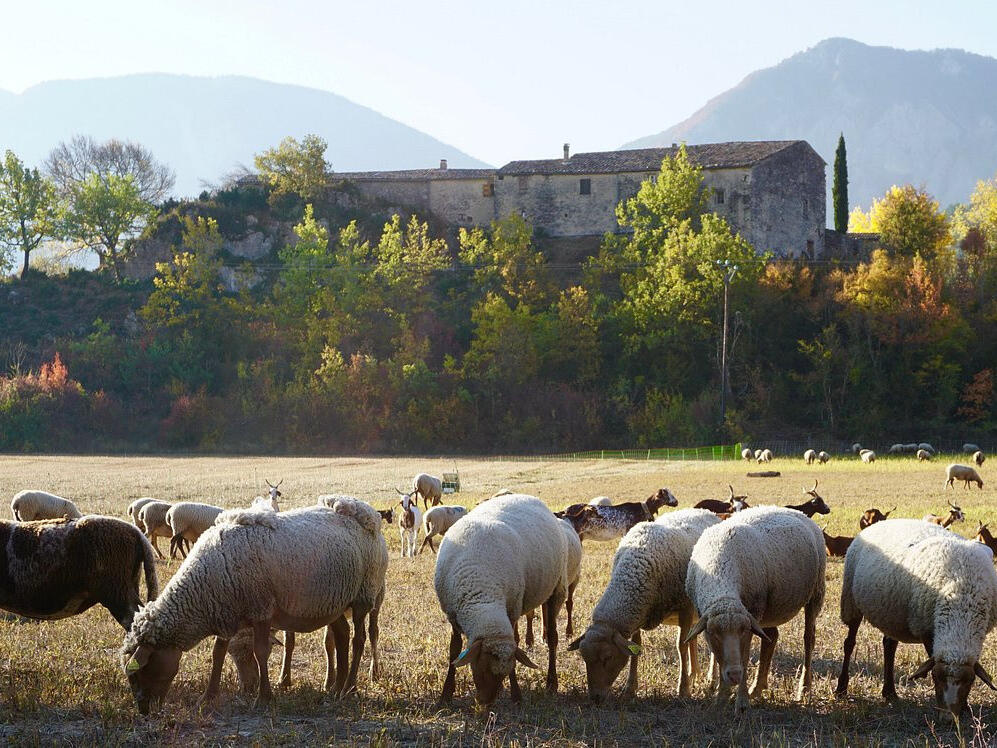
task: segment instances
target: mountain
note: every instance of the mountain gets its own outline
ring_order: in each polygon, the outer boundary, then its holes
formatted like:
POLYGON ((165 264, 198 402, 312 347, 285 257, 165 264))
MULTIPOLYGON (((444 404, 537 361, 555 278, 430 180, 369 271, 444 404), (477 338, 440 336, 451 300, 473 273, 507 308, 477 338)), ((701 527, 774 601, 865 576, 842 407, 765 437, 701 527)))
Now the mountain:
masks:
POLYGON ((335 171, 430 168, 446 157, 451 167, 484 167, 484 163, 428 135, 329 92, 299 86, 279 84, 246 77, 198 77, 163 74, 142 74, 108 78, 56 81, 39 84, 18 95, 0 90, 0 150, 11 148, 29 165, 39 165, 54 146, 76 134, 87 134, 101 140, 113 137, 139 141, 177 172, 175 195, 197 195, 207 183, 216 183, 240 164, 252 167, 253 155, 286 137, 317 133, 329 143, 326 157, 335 171))
MULTIPOLYGON (((926 188, 944 206, 969 198, 977 180, 995 177, 997 164, 997 60, 957 50, 912 51, 870 46, 848 39, 829 39, 776 65, 750 74, 738 85, 712 99, 688 119, 660 133, 628 143, 622 148, 735 140, 806 139, 828 163, 827 190, 830 197, 833 158, 839 134, 844 132, 848 156, 850 205, 867 207, 892 185, 909 183, 926 188)), ((834 223, 829 204, 828 223, 834 223)))

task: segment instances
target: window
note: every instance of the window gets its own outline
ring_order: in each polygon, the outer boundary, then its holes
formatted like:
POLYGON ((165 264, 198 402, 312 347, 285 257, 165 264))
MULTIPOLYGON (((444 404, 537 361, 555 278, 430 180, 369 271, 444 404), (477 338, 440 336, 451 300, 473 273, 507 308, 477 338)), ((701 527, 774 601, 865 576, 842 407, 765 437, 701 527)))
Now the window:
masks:
POLYGON ((518 188, 520 193, 524 193, 527 192, 528 186, 528 176, 523 175, 518 177, 518 188))
POLYGON ((579 195, 591 195, 591 179, 586 178, 580 179, 579 186, 579 195))
POLYGON ((714 190, 714 198, 716 204, 725 204, 725 191, 719 188, 714 190))
POLYGON ((489 197, 493 196, 494 192, 494 183, 485 183, 482 187, 482 193, 483 197, 489 197))
POLYGON ((807 240, 806 243, 807 251, 807 255, 810 259, 814 259, 814 240, 807 240))
POLYGON ((809 201, 805 198, 803 198, 802 203, 802 213, 804 218, 809 217, 809 201))

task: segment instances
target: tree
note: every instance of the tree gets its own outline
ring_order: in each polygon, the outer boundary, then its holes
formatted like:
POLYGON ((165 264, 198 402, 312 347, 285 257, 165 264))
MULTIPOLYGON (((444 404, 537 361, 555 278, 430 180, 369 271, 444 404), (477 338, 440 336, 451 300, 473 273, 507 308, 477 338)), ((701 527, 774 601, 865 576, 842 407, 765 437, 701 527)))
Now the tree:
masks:
POLYGON ((847 232, 849 223, 848 208, 848 184, 847 161, 845 141, 842 133, 840 135, 835 155, 832 194, 832 198, 834 209, 834 230, 841 233, 847 232))
POLYGON ((175 181, 175 175, 169 167, 156 161, 151 151, 137 143, 112 139, 100 144, 88 136, 76 136, 67 143, 62 141, 49 155, 45 164, 45 170, 55 185, 60 197, 66 198, 92 175, 96 175, 106 182, 111 177, 130 178, 139 197, 147 203, 157 204, 166 198, 175 181))
POLYGON ((518 214, 514 213, 506 218, 493 222, 489 231, 476 228, 469 230, 462 228, 459 233, 459 257, 462 263, 473 268, 474 287, 482 296, 488 293, 498 293, 514 304, 523 303, 539 308, 547 304, 554 292, 544 255, 533 246, 533 230, 529 223, 518 214))
POLYGON ((893 185, 882 198, 874 201, 867 215, 857 208, 850 215, 849 226, 850 231, 861 231, 878 232, 883 247, 901 256, 909 258, 919 254, 931 263, 946 251, 952 241, 948 220, 936 201, 929 194, 910 185, 900 187, 893 185))
MULTIPOLYGON (((25 168, 20 159, 9 149, 0 167, 0 245, 12 250, 20 250, 23 254, 22 278, 26 278, 31 253, 43 239, 54 234, 55 193, 53 184, 35 169, 25 168)), ((6 253, 0 255, 0 270, 5 269, 6 257, 6 253)))
POLYGON ((277 147, 266 150, 254 157, 254 163, 261 176, 273 189, 273 195, 296 193, 307 202, 313 202, 320 198, 328 180, 329 166, 324 157, 328 142, 316 135, 308 134, 300 142, 290 136, 283 139, 277 147))
POLYGON ((103 175, 92 173, 83 181, 72 185, 61 209, 59 221, 63 235, 68 239, 77 242, 77 249, 90 249, 99 256, 101 268, 111 267, 117 282, 122 281, 121 260, 130 250, 122 240, 138 232, 155 215, 155 207, 143 198, 133 177, 113 174, 103 175))

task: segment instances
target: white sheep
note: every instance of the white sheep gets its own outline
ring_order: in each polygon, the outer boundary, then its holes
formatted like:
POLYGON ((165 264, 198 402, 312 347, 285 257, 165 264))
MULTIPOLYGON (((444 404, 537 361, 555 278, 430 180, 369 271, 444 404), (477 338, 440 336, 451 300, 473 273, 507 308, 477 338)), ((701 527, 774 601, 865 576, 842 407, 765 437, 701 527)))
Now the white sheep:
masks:
POLYGON ((513 701, 519 701, 521 696, 514 668, 517 661, 531 668, 537 667, 516 643, 514 627, 524 612, 542 606, 548 649, 547 690, 556 691, 557 614, 566 597, 568 552, 564 529, 547 507, 536 497, 513 493, 481 504, 452 527, 441 543, 435 569, 434 586, 441 607, 451 625, 448 670, 439 703, 450 703, 455 688, 456 666, 471 665, 478 703, 484 707, 493 703, 507 674, 513 701), (468 637, 468 647, 462 651, 462 634, 468 637))
POLYGON ((817 459, 820 464, 826 464, 830 459, 830 454, 823 450, 818 453, 817 459))
POLYGON ((430 501, 434 506, 441 503, 442 499, 442 479, 425 473, 420 473, 413 478, 412 489, 409 495, 416 495, 416 502, 421 495, 425 509, 429 507, 430 501))
MULTIPOLYGON (((353 690, 366 638, 366 619, 369 613, 372 642, 377 636, 377 614, 384 596, 384 579, 388 561, 387 548, 380 530, 381 518, 372 507, 356 499, 339 499, 333 508, 316 506, 279 513, 257 510, 226 511, 204 534, 158 598, 139 611, 121 649, 121 659, 141 714, 161 704, 179 667, 181 655, 208 636, 216 636, 210 681, 203 699, 209 703, 217 693, 228 640, 247 625, 253 629, 253 648, 259 672, 258 705, 272 699, 267 663, 272 626, 302 633, 333 624, 351 609, 354 626, 353 655, 348 676, 340 689, 337 673, 336 691, 353 690)), ((327 629, 327 688, 332 688, 331 634, 327 629)))
POLYGON ((933 459, 933 455, 926 450, 920 449, 916 453, 916 458, 921 462, 925 461, 929 461, 933 459))
MULTIPOLYGON (((567 566, 567 593, 564 606, 567 618, 565 635, 568 639, 573 636, 573 593, 580 579, 582 555, 582 545, 581 540, 570 521, 563 519, 559 519, 567 544, 568 555, 567 566)), ((535 610, 526 613, 527 625, 525 640, 527 647, 531 647, 534 643, 533 622, 535 610)))
POLYGON ((11 502, 11 510, 15 519, 19 521, 25 521, 66 518, 71 519, 78 519, 83 516, 76 506, 72 501, 41 490, 24 490, 16 493, 11 502))
POLYGON ((736 709, 741 712, 748 708, 746 677, 751 633, 758 635, 762 640, 759 664, 751 695, 756 697, 767 688, 768 673, 778 636, 778 626, 789 621, 804 609, 804 662, 797 697, 800 701, 810 695, 812 654, 815 642, 815 623, 824 601, 826 554, 822 533, 814 522, 794 509, 766 506, 747 509, 704 531, 692 551, 686 582, 686 592, 701 617, 688 634, 686 642, 705 630, 708 644, 720 668, 722 678, 717 698, 719 704, 728 697, 731 685, 737 686, 736 709))
POLYGON ((82 518, 59 521, 33 521, 25 523, 0 520, 0 566, 3 570, 3 582, 0 586, 0 607, 22 616, 45 620, 56 620, 79 614, 97 604, 103 605, 127 632, 140 605, 139 584, 140 572, 144 571, 148 599, 153 600, 158 593, 158 580, 151 546, 138 528, 119 519, 102 516, 87 516, 82 518))
POLYGON ((983 464, 985 460, 985 454, 981 451, 978 450, 973 453, 972 458, 973 462, 979 467, 983 464))
POLYGON ((588 503, 589 505, 596 506, 611 506, 613 502, 610 497, 606 496, 601 496, 591 499, 588 503))
POLYGON ((954 480, 960 480, 964 481, 964 488, 968 489, 971 483, 976 482, 979 488, 983 489, 983 482, 978 473, 973 467, 959 464, 949 464, 946 470, 947 478, 944 487, 954 487, 954 480))
POLYGON ((419 549, 419 554, 427 543, 435 555, 436 551, 431 539, 437 536, 442 537, 453 524, 467 513, 467 509, 459 505, 438 505, 427 509, 422 521, 424 536, 424 540, 419 549))
POLYGON ((773 458, 773 452, 767 448, 762 450, 758 458, 757 458, 759 463, 766 463, 771 462, 773 458))
POLYGON ((883 697, 895 700, 894 661, 898 642, 923 643, 929 657, 910 677, 917 678, 932 673, 938 707, 958 716, 965 708, 968 694, 976 676, 993 689, 991 678, 978 662, 986 635, 997 623, 997 577, 993 565, 993 554, 982 543, 966 540, 933 524, 907 519, 889 519, 870 526, 855 538, 846 555, 841 598, 841 619, 848 629, 836 695, 846 696, 850 661, 859 627, 864 617, 884 634, 883 697))
POLYGON ((746 447, 741 450, 741 458, 744 460, 749 461, 753 459, 753 451, 749 448, 746 447))
POLYGON ((170 551, 170 557, 175 558, 178 551, 185 557, 189 548, 206 530, 212 526, 217 518, 223 511, 222 507, 196 502, 178 502, 170 507, 166 514, 166 520, 171 532, 170 551))
POLYGON ((140 519, 139 514, 143 506, 156 500, 151 497, 141 497, 131 502, 128 507, 127 510, 128 515, 134 525, 140 529, 144 534, 145 528, 140 519))
POLYGON ((862 449, 862 445, 857 442, 852 444, 851 450, 854 455, 858 455, 862 449))
POLYGON ((568 649, 579 651, 585 662, 589 695, 597 703, 605 698, 622 669, 629 660, 630 668, 623 694, 630 697, 636 692, 638 655, 641 651, 641 629, 650 630, 664 623, 678 625, 679 679, 678 693, 682 698, 690 696, 696 673, 696 643, 685 641, 695 619, 695 611, 685 591, 687 570, 693 547, 705 529, 722 521, 714 513, 704 509, 686 509, 663 515, 656 520, 635 525, 622 540, 614 556, 610 581, 593 612, 591 624, 582 636, 569 644, 568 649))
POLYGON ((754 459, 759 462, 761 462, 762 449, 755 449, 753 453, 754 459))
POLYGON ((417 504, 417 499, 412 498, 413 494, 403 494, 400 502, 401 508, 397 520, 399 531, 401 548, 400 553, 401 557, 414 557, 417 553, 417 538, 422 514, 417 504))
POLYGON ((927 451, 933 455, 934 455, 936 451, 933 446, 929 443, 919 443, 916 448, 927 451))
POLYGON ((803 458, 807 465, 812 465, 817 457, 817 453, 813 448, 807 449, 804 453, 803 458))
POLYGON ((153 500, 141 506, 138 512, 138 524, 152 545, 159 558, 166 558, 158 546, 158 537, 172 538, 172 531, 166 519, 168 511, 172 505, 167 502, 153 500))
POLYGON ((867 464, 875 462, 876 458, 875 452, 871 450, 865 450, 860 453, 860 458, 862 462, 867 464))

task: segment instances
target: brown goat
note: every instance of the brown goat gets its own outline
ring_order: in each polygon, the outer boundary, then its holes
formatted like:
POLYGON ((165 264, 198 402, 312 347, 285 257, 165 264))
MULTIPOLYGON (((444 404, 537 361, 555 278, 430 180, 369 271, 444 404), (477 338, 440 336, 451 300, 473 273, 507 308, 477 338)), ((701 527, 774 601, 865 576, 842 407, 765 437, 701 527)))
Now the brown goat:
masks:
POLYGON ((892 512, 896 510, 896 506, 885 513, 881 512, 878 508, 870 508, 865 511, 860 518, 859 523, 860 531, 877 522, 887 519, 892 512))
POLYGON ((748 496, 735 496, 733 487, 729 483, 729 498, 725 501, 710 499, 703 500, 695 504, 693 508, 706 509, 719 515, 724 514, 730 514, 750 507, 746 500, 748 496))
POLYGON ((854 538, 847 536, 833 536, 826 534, 826 526, 822 530, 827 555, 830 557, 844 557, 854 538))
POLYGON ((948 528, 951 525, 957 522, 964 521, 965 517, 960 507, 948 502, 950 509, 947 515, 943 516, 932 514, 926 514, 922 520, 940 525, 944 528, 948 528))
POLYGON ((987 524, 980 522, 978 522, 977 534, 975 539, 988 547, 997 559, 997 538, 994 537, 989 530, 987 524))

